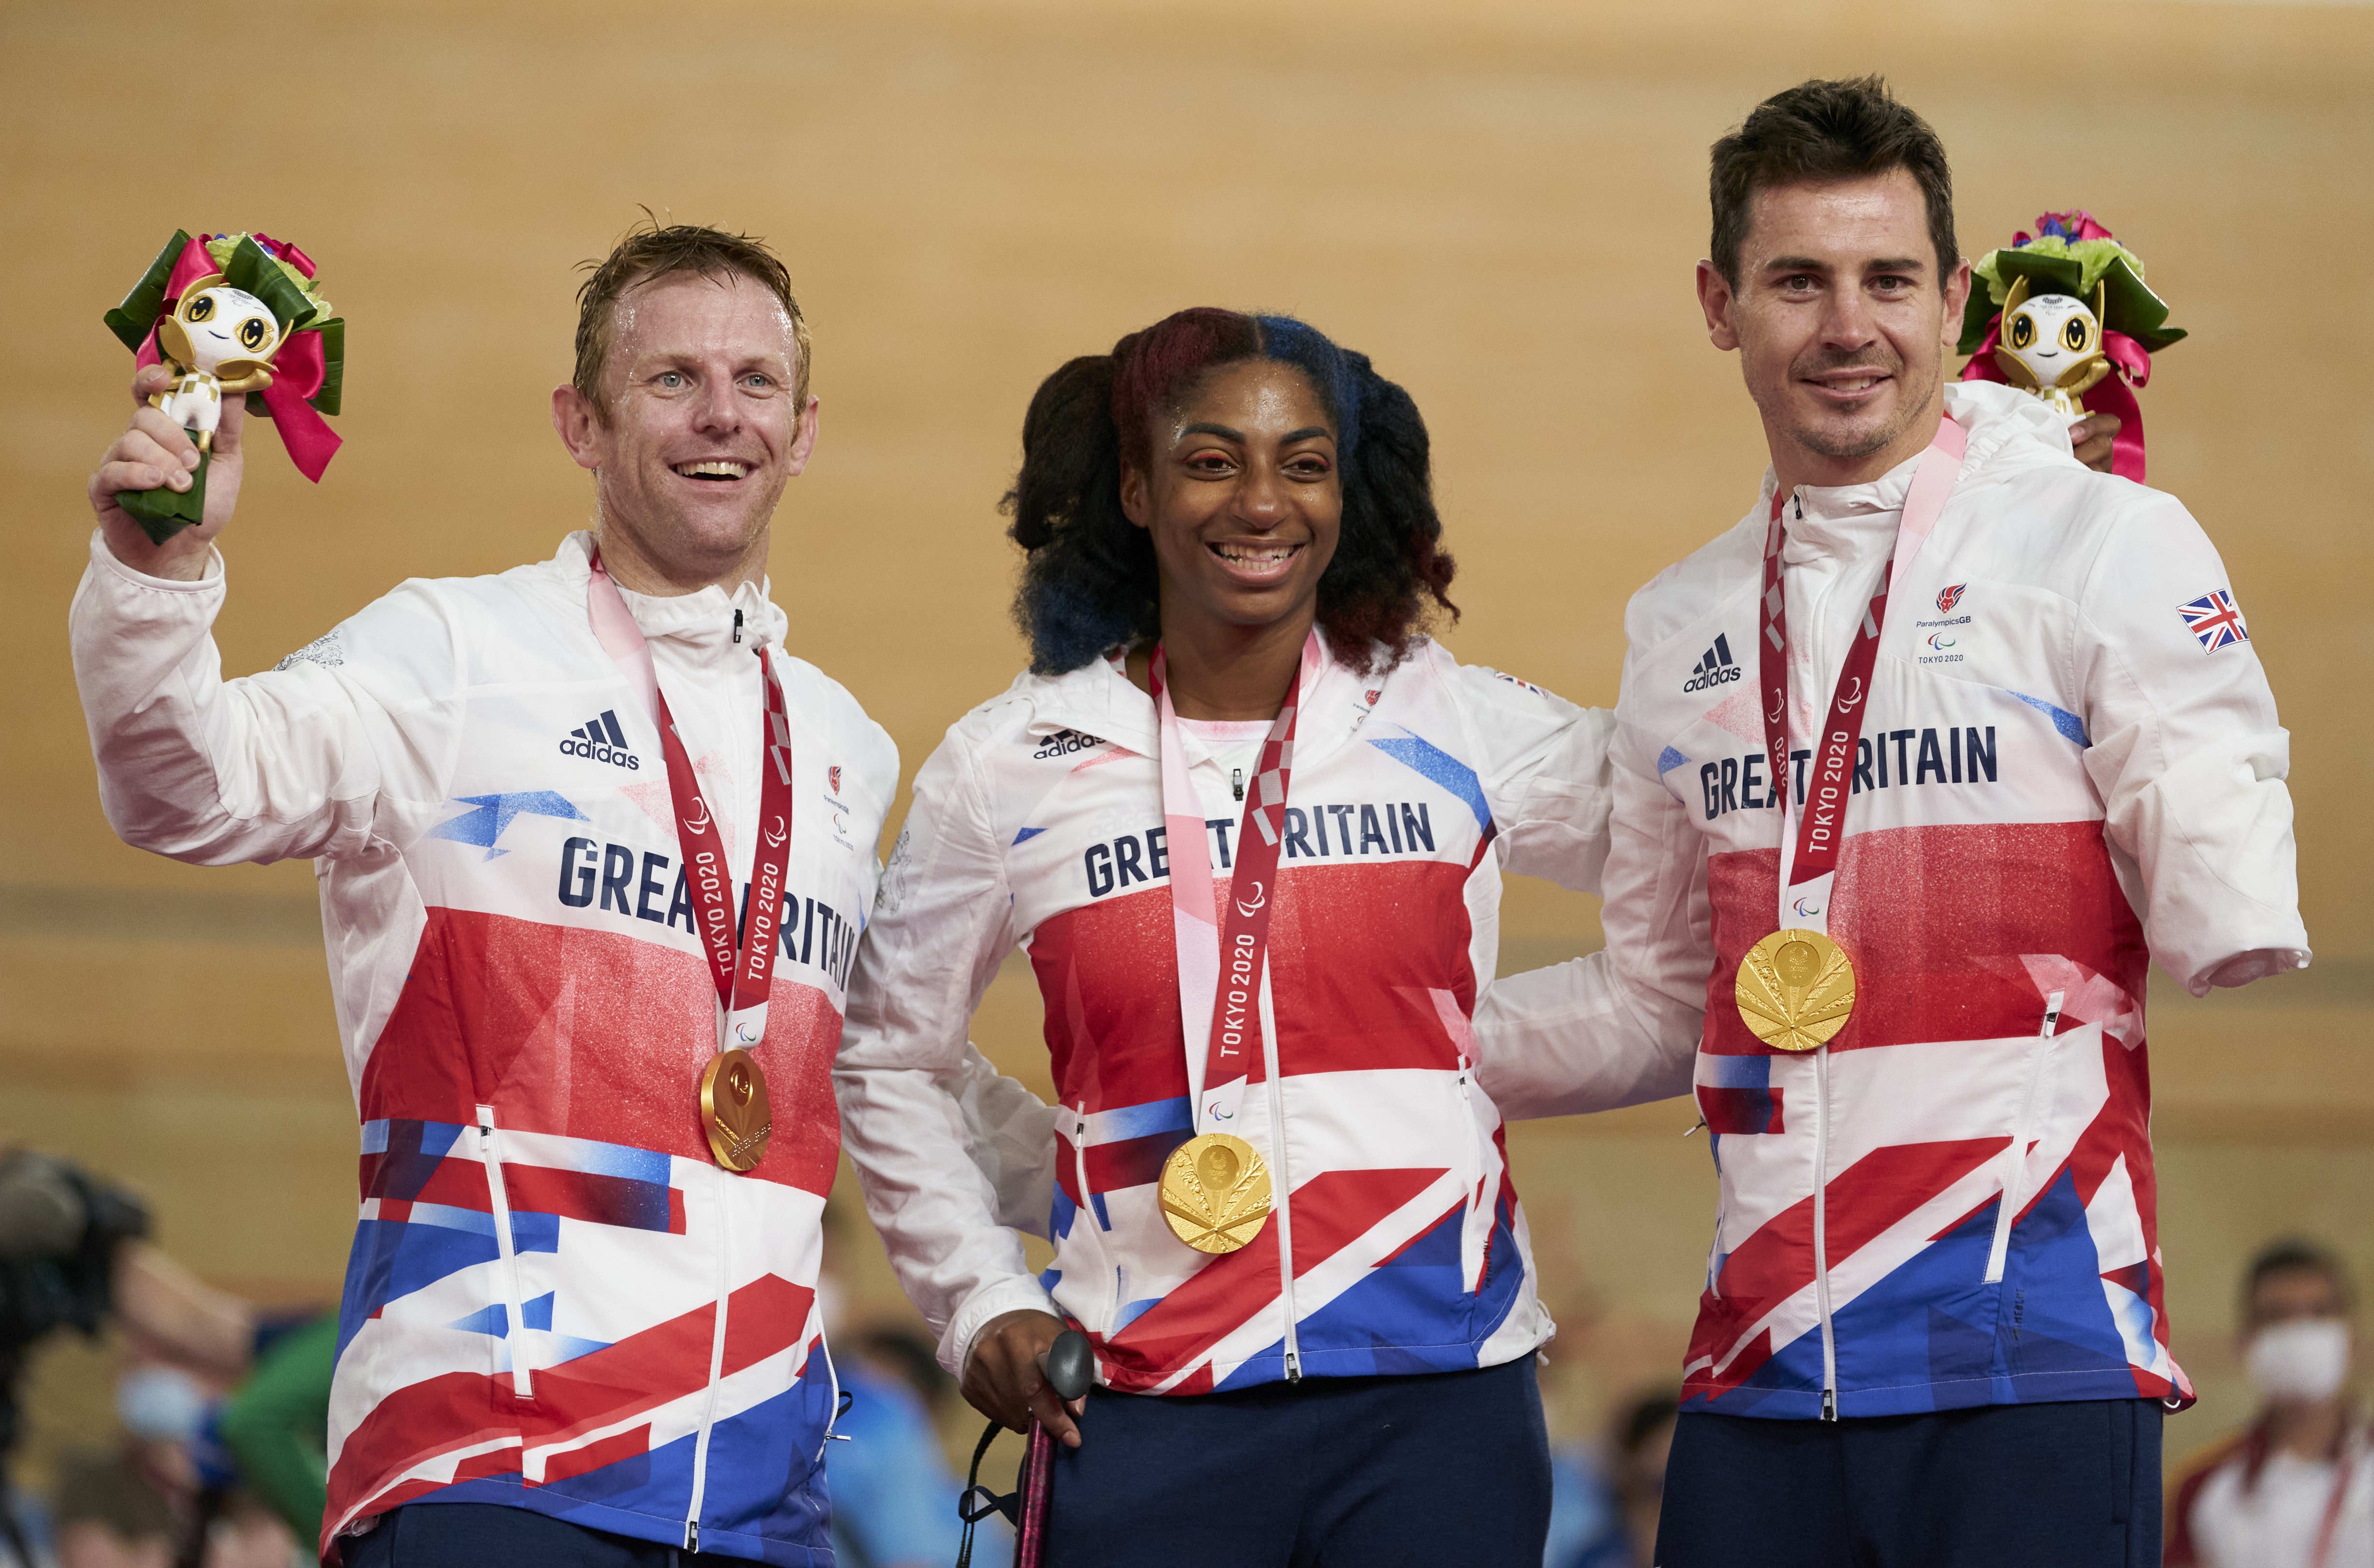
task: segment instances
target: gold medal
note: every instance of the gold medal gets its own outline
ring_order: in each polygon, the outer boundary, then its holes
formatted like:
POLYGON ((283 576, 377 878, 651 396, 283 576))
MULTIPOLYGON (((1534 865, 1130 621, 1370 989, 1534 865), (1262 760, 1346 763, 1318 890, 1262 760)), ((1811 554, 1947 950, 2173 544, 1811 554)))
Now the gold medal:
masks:
POLYGON ((1736 1003, 1745 1024, 1760 1040, 1778 1049, 1795 1052, 1811 1050, 1828 1043, 1845 1026, 1856 999, 1856 977, 1845 951, 1825 934, 1803 929, 1776 930, 1756 943, 1739 965, 1735 988, 1736 1003))
POLYGON ((713 1056, 703 1071, 699 1098, 701 1119, 716 1164, 737 1174, 752 1170, 761 1162, 771 1132, 771 1111, 764 1075, 756 1059, 746 1050, 736 1047, 713 1056))
POLYGON ((1165 1163, 1160 1182, 1161 1205, 1166 1222, 1181 1241, 1203 1252, 1219 1254, 1237 1251, 1257 1235, 1268 1218, 1272 1205, 1272 1182, 1262 1155, 1245 1141, 1226 1133, 1211 1133, 1194 1137, 1173 1151, 1165 1163))

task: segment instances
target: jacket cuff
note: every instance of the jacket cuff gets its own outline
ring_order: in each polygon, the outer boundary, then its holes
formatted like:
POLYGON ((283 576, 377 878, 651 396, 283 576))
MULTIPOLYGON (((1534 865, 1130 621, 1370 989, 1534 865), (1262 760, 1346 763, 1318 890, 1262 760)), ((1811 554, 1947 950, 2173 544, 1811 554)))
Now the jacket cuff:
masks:
POLYGON ((94 528, 90 541, 90 554, 93 566, 139 588, 171 592, 221 591, 225 586, 226 566, 218 548, 209 544, 206 569, 200 579, 194 580, 159 578, 141 572, 121 561, 106 544, 103 529, 94 528))
POLYGON ((991 1321, 1008 1313, 1024 1310, 1040 1311, 1062 1319, 1063 1315, 1045 1288, 1034 1277, 1024 1275, 994 1281, 977 1289, 958 1310, 942 1337, 939 1353, 940 1363, 961 1382, 976 1337, 991 1321))
POLYGON ((2267 947, 2239 953, 2205 968, 2187 983, 2186 989, 2194 997, 2205 997, 2212 989, 2238 988, 2268 976, 2308 968, 2312 954, 2306 947, 2267 947))

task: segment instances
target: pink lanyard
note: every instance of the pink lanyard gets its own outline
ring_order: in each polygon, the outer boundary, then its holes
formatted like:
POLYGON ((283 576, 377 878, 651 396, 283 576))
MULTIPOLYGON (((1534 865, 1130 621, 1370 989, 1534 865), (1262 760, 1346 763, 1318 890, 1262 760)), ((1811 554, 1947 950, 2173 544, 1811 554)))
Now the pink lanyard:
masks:
POLYGON ((1196 1133, 1231 1130, 1236 1121, 1252 1061, 1263 1055, 1266 940, 1273 910, 1300 699, 1324 658, 1316 630, 1306 640, 1293 685, 1263 743, 1238 835, 1224 930, 1216 914, 1205 813, 1190 778, 1181 728, 1166 683, 1166 652, 1158 645, 1152 658, 1149 681, 1159 715, 1159 745, 1181 1014, 1196 1133), (1199 1036, 1206 1041, 1200 1063, 1193 1047, 1199 1036))
POLYGON ((1764 558, 1759 669, 1769 765, 1782 808, 1782 872, 1779 880, 1781 929, 1811 929, 1827 934, 1831 883, 1838 866, 1857 748, 1866 715, 1873 671, 1892 584, 1914 562, 1946 503, 1967 446, 1967 434, 1950 418, 1944 418, 1917 467, 1907 494, 1891 558, 1883 570, 1840 673, 1803 793, 1791 787, 1787 727, 1788 637, 1781 567, 1783 496, 1777 488, 1771 505, 1764 558))
POLYGON ((793 810, 792 761, 786 700, 764 649, 754 649, 764 677, 766 766, 762 769, 759 819, 744 930, 737 954, 732 880, 721 837, 656 677, 647 643, 596 552, 590 561, 589 617, 599 641, 629 683, 659 732, 678 833, 687 886, 694 903, 696 930, 712 972, 722 1012, 720 1048, 756 1048, 764 1038, 775 946, 788 864, 793 810))

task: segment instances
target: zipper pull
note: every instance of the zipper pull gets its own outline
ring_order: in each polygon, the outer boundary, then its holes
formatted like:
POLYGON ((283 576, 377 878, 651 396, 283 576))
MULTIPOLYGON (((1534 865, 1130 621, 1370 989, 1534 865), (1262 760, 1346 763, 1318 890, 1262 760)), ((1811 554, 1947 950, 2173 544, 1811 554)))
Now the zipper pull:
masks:
POLYGON ((683 1550, 697 1553, 699 1550, 699 1525, 696 1519, 688 1519, 686 1523, 683 1550))
POLYGON ((1692 1136, 1698 1130, 1708 1125, 1702 1115, 1696 1124, 1680 1135, 1686 1140, 1692 1136))
POLYGON ((1244 778, 1243 769, 1232 769, 1231 780, 1234 799, 1240 802, 1245 799, 1244 778))
POLYGON ((743 641, 744 612, 737 607, 734 612, 734 622, 732 640, 735 644, 739 644, 743 641))
POLYGON ((1835 1422, 1839 1420, 1835 1389, 1825 1388, 1823 1392, 1821 1420, 1829 1422, 1835 1422))
POLYGON ((1287 1381, 1290 1384, 1299 1383, 1301 1378, 1297 1353, 1289 1351, 1286 1354, 1287 1381))

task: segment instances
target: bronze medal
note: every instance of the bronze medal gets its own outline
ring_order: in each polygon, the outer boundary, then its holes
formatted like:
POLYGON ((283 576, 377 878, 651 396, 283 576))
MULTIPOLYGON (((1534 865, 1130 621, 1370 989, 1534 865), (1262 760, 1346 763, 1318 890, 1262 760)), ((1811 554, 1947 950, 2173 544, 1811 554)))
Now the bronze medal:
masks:
POLYGON ((1827 935, 1806 929, 1784 929, 1767 935, 1752 947, 1740 965, 1735 986, 1736 1004, 1746 1026, 1763 1042, 1781 1051, 1811 1051, 1828 1043, 1846 1025, 1857 997, 1854 969, 1845 952, 1827 935))
POLYGON ((1261 1232, 1272 1210, 1272 1181, 1262 1155, 1246 1141, 1226 1133, 1208 1133, 1193 1138, 1172 1152, 1165 1163, 1159 1185, 1164 1219, 1182 1242, 1205 1253, 1222 1254, 1240 1249, 1261 1232))
POLYGON ((745 1174, 759 1165, 771 1134, 771 1114, 765 1077, 757 1060, 747 1050, 733 1047, 713 1057, 703 1071, 699 1097, 701 1119, 714 1160, 723 1168, 745 1174))

